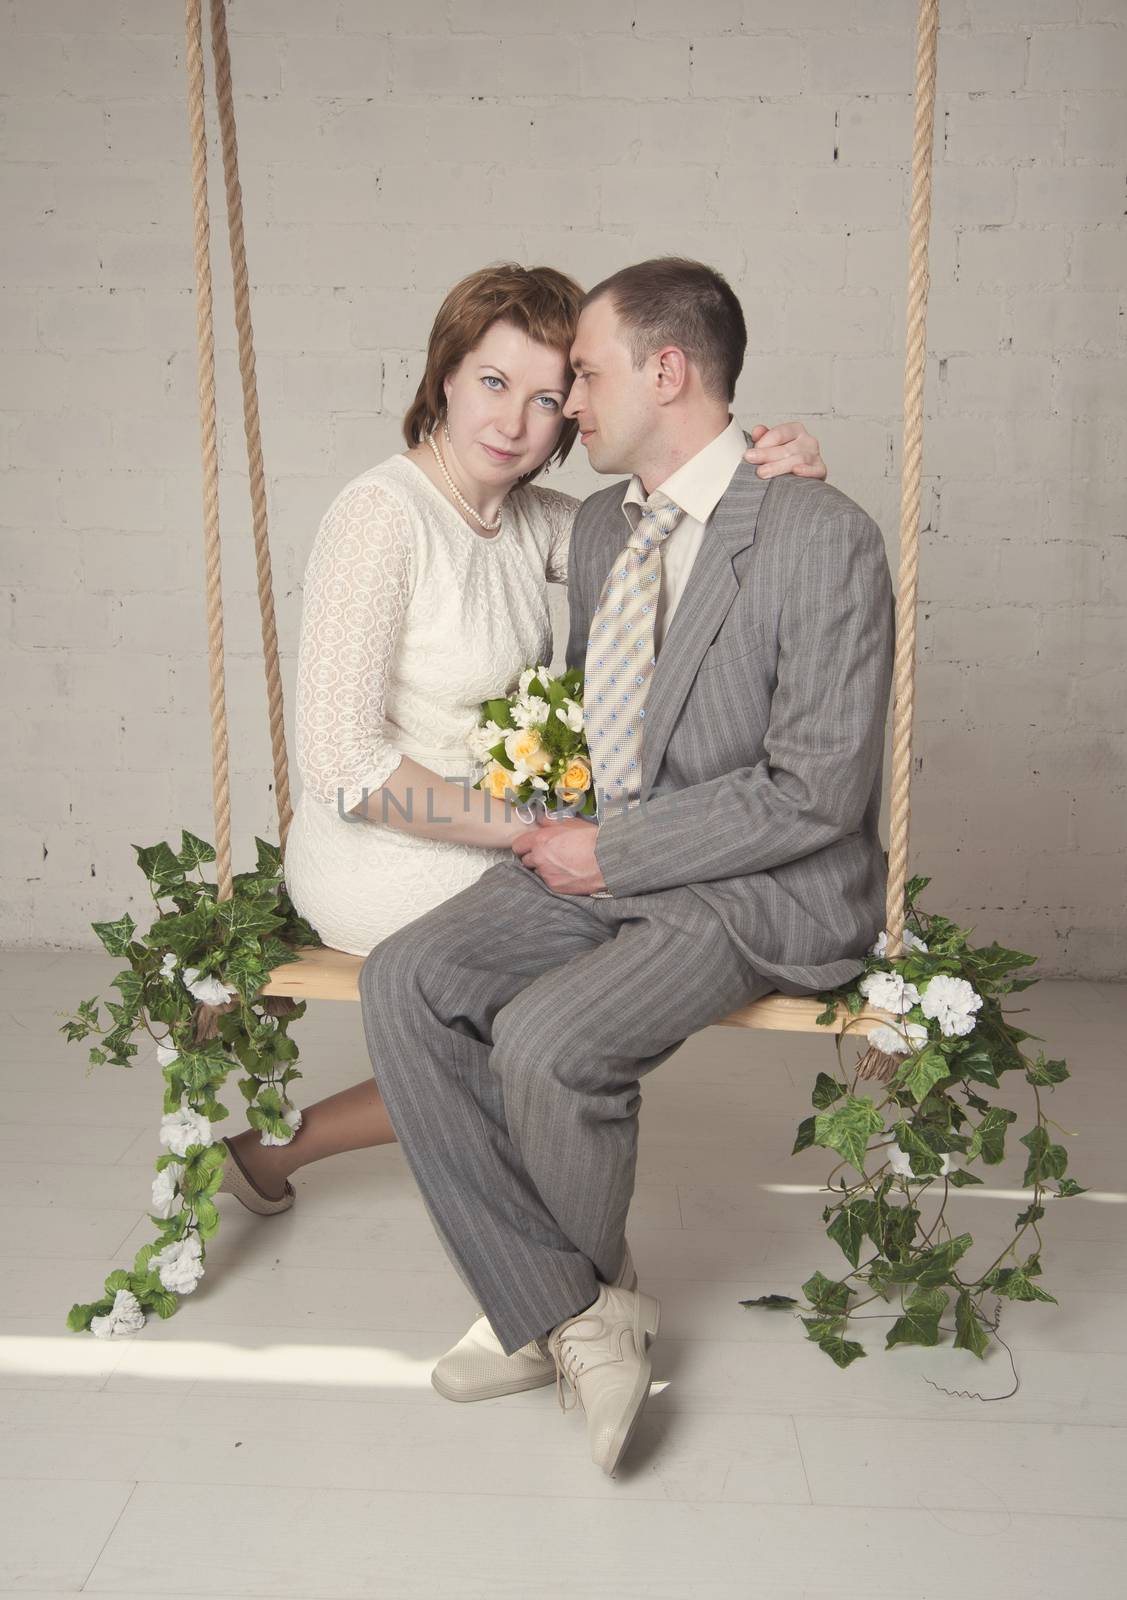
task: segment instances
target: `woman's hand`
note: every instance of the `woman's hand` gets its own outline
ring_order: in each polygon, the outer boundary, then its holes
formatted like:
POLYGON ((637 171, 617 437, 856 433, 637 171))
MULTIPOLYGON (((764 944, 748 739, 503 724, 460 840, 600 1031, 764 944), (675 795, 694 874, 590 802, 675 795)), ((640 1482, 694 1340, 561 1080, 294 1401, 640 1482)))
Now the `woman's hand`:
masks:
POLYGON ((763 425, 757 425, 750 431, 754 446, 745 452, 745 460, 759 465, 758 476, 765 479, 788 474, 823 480, 827 477, 827 469, 821 455, 819 443, 802 422, 793 421, 774 426, 769 430, 763 425))

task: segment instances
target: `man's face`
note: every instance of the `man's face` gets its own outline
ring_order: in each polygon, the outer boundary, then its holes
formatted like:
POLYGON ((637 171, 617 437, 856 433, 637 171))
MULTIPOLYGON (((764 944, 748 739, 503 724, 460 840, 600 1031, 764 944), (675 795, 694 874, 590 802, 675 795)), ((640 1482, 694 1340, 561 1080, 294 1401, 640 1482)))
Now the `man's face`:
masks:
POLYGON ((575 418, 592 467, 601 474, 634 473, 641 445, 650 435, 657 410, 648 363, 635 370, 629 349, 621 336, 618 314, 609 295, 602 296, 582 311, 571 351, 571 363, 575 377, 563 411, 568 418, 575 418))

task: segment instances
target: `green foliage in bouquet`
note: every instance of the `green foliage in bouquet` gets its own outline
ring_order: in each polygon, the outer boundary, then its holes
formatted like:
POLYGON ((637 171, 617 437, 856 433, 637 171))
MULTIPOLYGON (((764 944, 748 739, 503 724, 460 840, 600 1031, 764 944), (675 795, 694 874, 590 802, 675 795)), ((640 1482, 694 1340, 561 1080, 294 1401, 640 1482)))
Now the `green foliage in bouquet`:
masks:
POLYGON ((230 1114, 217 1097, 232 1067, 242 1069, 239 1087, 247 1104, 247 1119, 267 1143, 288 1144, 301 1120, 286 1091, 297 1077, 297 1047, 287 1032, 290 1021, 305 1014, 305 1002, 259 994, 273 968, 296 961, 299 947, 323 943, 309 923, 296 913, 284 887, 280 849, 258 838, 256 869, 233 876, 233 897, 220 902, 216 883, 204 881, 201 866, 216 859, 213 846, 184 830, 178 853, 165 842, 135 850, 158 915, 138 939, 132 917, 91 925, 108 952, 128 963, 111 981, 121 1000, 104 1002, 111 1026, 100 1020, 97 997, 80 1002, 75 1015, 59 1029, 72 1042, 100 1033, 100 1045, 90 1047, 89 1062, 132 1069, 142 1040, 146 1069, 155 1051, 165 1079, 161 1140, 168 1149, 156 1162, 152 1218, 158 1237, 138 1250, 132 1269, 111 1272, 98 1301, 72 1305, 66 1326, 78 1332, 120 1321, 129 1332, 151 1311, 166 1319, 177 1309, 177 1295, 192 1291, 202 1274, 205 1243, 219 1228, 219 1213, 213 1198, 221 1183, 226 1147, 210 1130, 230 1114))
POLYGON ((849 1336, 851 1319, 874 1300, 897 1303, 885 1348, 906 1344, 936 1346, 943 1333, 954 1333, 953 1345, 984 1357, 997 1327, 983 1308, 984 1298, 1057 1303, 1040 1282, 1043 1242, 1039 1225, 1052 1203, 1086 1192, 1067 1172, 1068 1153, 1049 1130, 1068 1132, 1046 1115, 1045 1100, 1069 1075, 1065 1060, 1026 1056, 1021 1043, 1037 1037, 1008 1022, 1000 1002, 1039 980, 1010 976, 1037 958, 996 944, 979 949, 969 943, 970 930, 916 909, 915 898, 931 879, 917 876, 907 884, 905 953, 893 962, 871 953, 855 981, 817 997, 826 1004, 817 1022, 831 1025, 841 1004, 852 1017, 885 1000, 903 982, 898 1041, 887 1026, 869 1030, 870 1043, 883 1051, 895 1044, 899 1062, 892 1079, 859 1093, 859 1073, 842 1062, 842 1035, 836 1035, 838 1072, 817 1074, 812 1096, 814 1113, 799 1124, 793 1152, 820 1145, 841 1157, 826 1181, 839 1198, 823 1209, 823 1222, 851 1269, 835 1280, 817 1271, 802 1285, 806 1306, 783 1294, 740 1303, 797 1310, 810 1338, 841 1368, 867 1353, 849 1336), (1030 1192, 1004 1248, 979 1268, 967 1268, 974 1237, 953 1228, 947 1214, 950 1192, 983 1183, 974 1166, 997 1167, 1005 1158, 1007 1134, 1019 1113, 986 1098, 1006 1074, 1020 1074, 1032 1096, 1031 1126, 1019 1138, 1028 1154, 1021 1186, 1030 1192), (929 1221, 921 1203, 929 1189, 938 1203, 929 1221), (943 1325, 953 1303, 954 1327, 943 1325))
POLYGON ((471 738, 471 748, 487 768, 475 786, 500 799, 506 796, 524 805, 538 798, 549 812, 567 811, 574 816, 595 817, 596 799, 583 723, 583 674, 577 667, 554 677, 541 665, 524 670, 518 691, 508 697, 493 698, 481 703, 482 720, 471 738))

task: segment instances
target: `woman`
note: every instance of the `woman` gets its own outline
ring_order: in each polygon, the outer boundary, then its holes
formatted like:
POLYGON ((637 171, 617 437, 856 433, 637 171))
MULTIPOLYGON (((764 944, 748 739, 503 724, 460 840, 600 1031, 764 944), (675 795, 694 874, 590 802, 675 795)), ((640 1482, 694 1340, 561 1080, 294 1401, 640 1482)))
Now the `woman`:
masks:
MULTIPOLYGON (((506 265, 475 272, 451 289, 431 330, 425 373, 403 427, 409 449, 356 476, 334 499, 320 525, 305 572, 295 718, 297 759, 303 784, 286 844, 285 879, 293 903, 329 946, 363 956, 392 932, 464 888, 508 853, 527 823, 471 786, 482 773, 465 744, 486 698, 512 691, 522 667, 552 659, 552 632, 545 585, 566 582, 568 542, 579 500, 533 483, 548 464, 566 459, 576 427, 562 415, 571 380, 569 354, 583 290, 554 269, 506 265)), ((295 1196, 288 1175, 324 1155, 396 1140, 372 1077, 304 1110, 299 1133, 285 1146, 264 1146, 253 1128, 225 1141, 235 1160, 227 1163, 223 1187, 259 1213, 287 1209, 295 1196)), ((768 433, 759 427, 747 456, 766 478, 784 472, 825 477, 817 442, 795 423, 768 433)))

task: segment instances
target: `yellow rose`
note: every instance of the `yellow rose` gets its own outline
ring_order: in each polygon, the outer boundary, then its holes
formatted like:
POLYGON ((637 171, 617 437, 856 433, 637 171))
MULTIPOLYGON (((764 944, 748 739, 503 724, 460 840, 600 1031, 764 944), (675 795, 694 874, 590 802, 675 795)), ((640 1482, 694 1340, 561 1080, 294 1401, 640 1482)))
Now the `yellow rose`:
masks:
POLYGON ((505 750, 508 757, 516 766, 530 773, 542 774, 551 767, 551 759, 541 743, 538 733, 533 729, 522 729, 511 732, 505 739, 505 750))
POLYGON ((578 794, 584 793, 591 785, 591 770, 587 762, 581 758, 575 758, 569 764, 561 780, 561 785, 568 790, 578 794))
POLYGON ((502 800, 506 798, 506 790, 511 789, 515 795, 517 782, 515 773, 498 764, 488 773, 486 781, 487 792, 495 799, 502 800))

